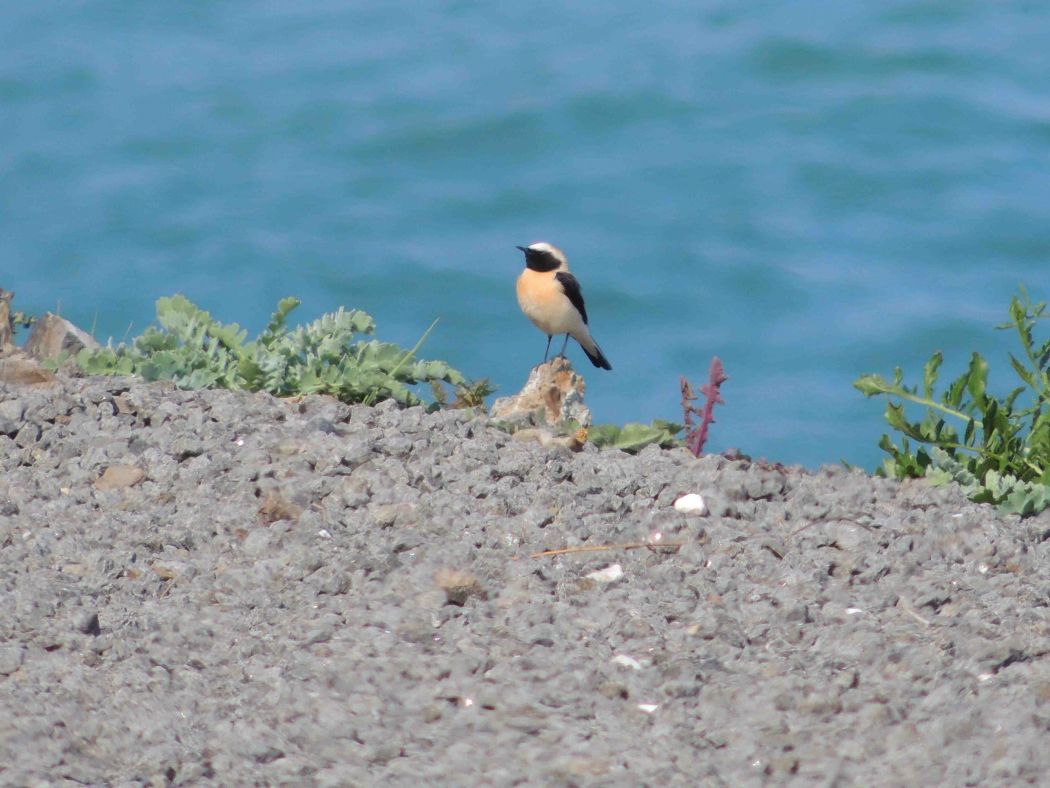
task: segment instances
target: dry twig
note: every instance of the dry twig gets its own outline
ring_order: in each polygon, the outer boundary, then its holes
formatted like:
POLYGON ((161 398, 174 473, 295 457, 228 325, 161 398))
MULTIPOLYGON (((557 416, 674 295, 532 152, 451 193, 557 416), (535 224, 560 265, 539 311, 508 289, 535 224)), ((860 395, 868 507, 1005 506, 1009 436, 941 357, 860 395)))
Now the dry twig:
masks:
POLYGON ((655 551, 668 548, 678 549, 685 545, 686 541, 662 542, 655 542, 645 541, 643 542, 635 542, 615 544, 595 545, 581 545, 543 551, 531 554, 529 558, 539 558, 557 555, 576 553, 649 548, 655 551))
POLYGON ((900 597, 898 600, 897 605, 902 611, 915 619, 926 627, 931 627, 931 621, 925 618, 918 613, 904 597, 900 597))
POLYGON ((874 532, 876 529, 858 520, 854 520, 843 517, 837 517, 833 518, 823 518, 817 519, 803 525, 791 532, 790 536, 795 536, 809 528, 819 525, 830 524, 845 524, 858 526, 870 532, 874 532))

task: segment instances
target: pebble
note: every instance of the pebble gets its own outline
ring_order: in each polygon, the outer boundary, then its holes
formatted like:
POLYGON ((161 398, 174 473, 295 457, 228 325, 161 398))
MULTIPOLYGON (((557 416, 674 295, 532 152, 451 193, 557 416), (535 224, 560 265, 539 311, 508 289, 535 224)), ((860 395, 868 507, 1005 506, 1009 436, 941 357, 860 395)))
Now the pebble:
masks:
POLYGON ((84 634, 93 635, 99 635, 101 632, 99 617, 97 611, 87 610, 77 616, 74 623, 75 629, 84 634))
POLYGON ((593 571, 587 574, 586 578, 602 584, 610 584, 622 579, 624 575, 623 567, 619 564, 612 564, 602 569, 593 571))
POLYGON ((643 665, 635 659, 625 654, 619 654, 614 656, 612 660, 613 664, 629 668, 635 670, 641 670, 643 665))
POLYGON ((675 500, 674 505, 675 510, 687 515, 704 516, 708 515, 709 511, 708 507, 702 495, 695 493, 691 493, 682 496, 675 500))
POLYGON ((94 485, 99 491, 105 491, 126 488, 138 483, 145 477, 145 473, 141 468, 131 465, 114 465, 106 468, 94 485))
POLYGON ((5 645, 0 647, 0 675, 6 676, 15 672, 23 663, 26 649, 21 645, 5 645))

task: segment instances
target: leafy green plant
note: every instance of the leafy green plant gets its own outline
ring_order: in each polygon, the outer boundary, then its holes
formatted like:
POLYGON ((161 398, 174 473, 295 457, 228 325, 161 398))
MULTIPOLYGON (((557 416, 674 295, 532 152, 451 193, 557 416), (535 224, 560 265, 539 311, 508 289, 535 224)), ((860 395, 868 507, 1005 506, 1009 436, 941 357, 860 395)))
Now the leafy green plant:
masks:
POLYGON ((1040 342, 1032 335, 1038 321, 1047 318, 1047 302, 1032 303, 1024 289, 1010 301, 1010 321, 996 328, 1016 330, 1022 350, 1021 358, 1010 353, 1011 365, 1022 383, 1000 399, 987 392, 988 363, 979 353, 972 354, 968 368, 939 395, 933 393, 944 357, 936 351, 925 365, 922 390, 904 385, 902 371, 897 367, 892 383, 875 374, 862 375, 853 385, 867 396, 883 395, 889 398, 884 415, 889 425, 904 436, 899 446, 886 434, 878 445, 889 455, 881 469, 884 474, 899 478, 924 476, 936 483, 958 482, 973 500, 997 504, 1002 510, 1028 516, 1050 506, 1050 339, 1040 342), (905 402, 926 408, 922 420, 908 420, 905 402))
POLYGON ((422 382, 444 382, 457 386, 470 386, 468 379, 444 362, 415 359, 415 354, 433 327, 433 323, 413 349, 407 351, 394 344, 355 338, 375 333, 373 317, 359 310, 331 312, 307 325, 289 329, 286 318, 301 303, 297 298, 282 298, 264 331, 255 340, 247 341, 247 333, 236 324, 221 324, 180 294, 156 301, 159 328, 151 327, 129 344, 79 351, 74 360, 88 374, 114 375, 137 374, 149 380, 172 380, 183 389, 220 388, 265 391, 280 397, 324 392, 349 403, 371 403, 390 398, 404 405, 420 404, 420 397, 407 387, 422 382))
POLYGON ((678 444, 677 434, 682 431, 683 425, 663 420, 654 420, 651 424, 629 423, 622 426, 611 424, 599 424, 588 427, 588 439, 600 448, 610 447, 620 449, 629 453, 635 453, 652 443, 664 448, 669 448, 678 444))
POLYGON ((684 444, 677 434, 685 430, 684 445, 696 456, 700 456, 708 434, 709 426, 715 422, 713 411, 715 404, 723 404, 720 394, 720 387, 727 380, 722 363, 718 357, 714 357, 709 368, 709 382, 698 389, 705 397, 705 407, 699 408, 692 404, 697 398, 685 377, 680 378, 684 424, 656 419, 651 424, 629 423, 622 426, 614 424, 604 424, 592 425, 588 430, 588 439, 600 448, 610 447, 620 449, 629 453, 636 453, 647 446, 655 444, 665 449, 684 444), (694 417, 699 417, 699 422, 694 421, 694 417))

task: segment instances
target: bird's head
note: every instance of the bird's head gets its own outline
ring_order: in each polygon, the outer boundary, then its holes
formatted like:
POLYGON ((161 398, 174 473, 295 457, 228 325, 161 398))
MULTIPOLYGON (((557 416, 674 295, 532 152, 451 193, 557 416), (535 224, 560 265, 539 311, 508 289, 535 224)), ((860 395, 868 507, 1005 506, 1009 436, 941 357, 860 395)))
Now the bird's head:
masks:
POLYGON ((546 242, 536 242, 526 246, 517 246, 525 254, 526 267, 536 271, 544 272, 560 270, 569 270, 566 256, 558 247, 546 242))

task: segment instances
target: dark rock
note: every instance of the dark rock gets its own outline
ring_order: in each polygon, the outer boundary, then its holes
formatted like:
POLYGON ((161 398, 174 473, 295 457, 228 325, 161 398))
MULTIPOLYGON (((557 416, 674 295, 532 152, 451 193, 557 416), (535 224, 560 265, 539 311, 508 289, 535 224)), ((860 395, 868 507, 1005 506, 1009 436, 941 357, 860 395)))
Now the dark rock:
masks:
POLYGON ((73 625, 77 631, 89 635, 96 636, 101 634, 101 630, 99 618, 97 611, 91 610, 87 610, 78 615, 73 625))

